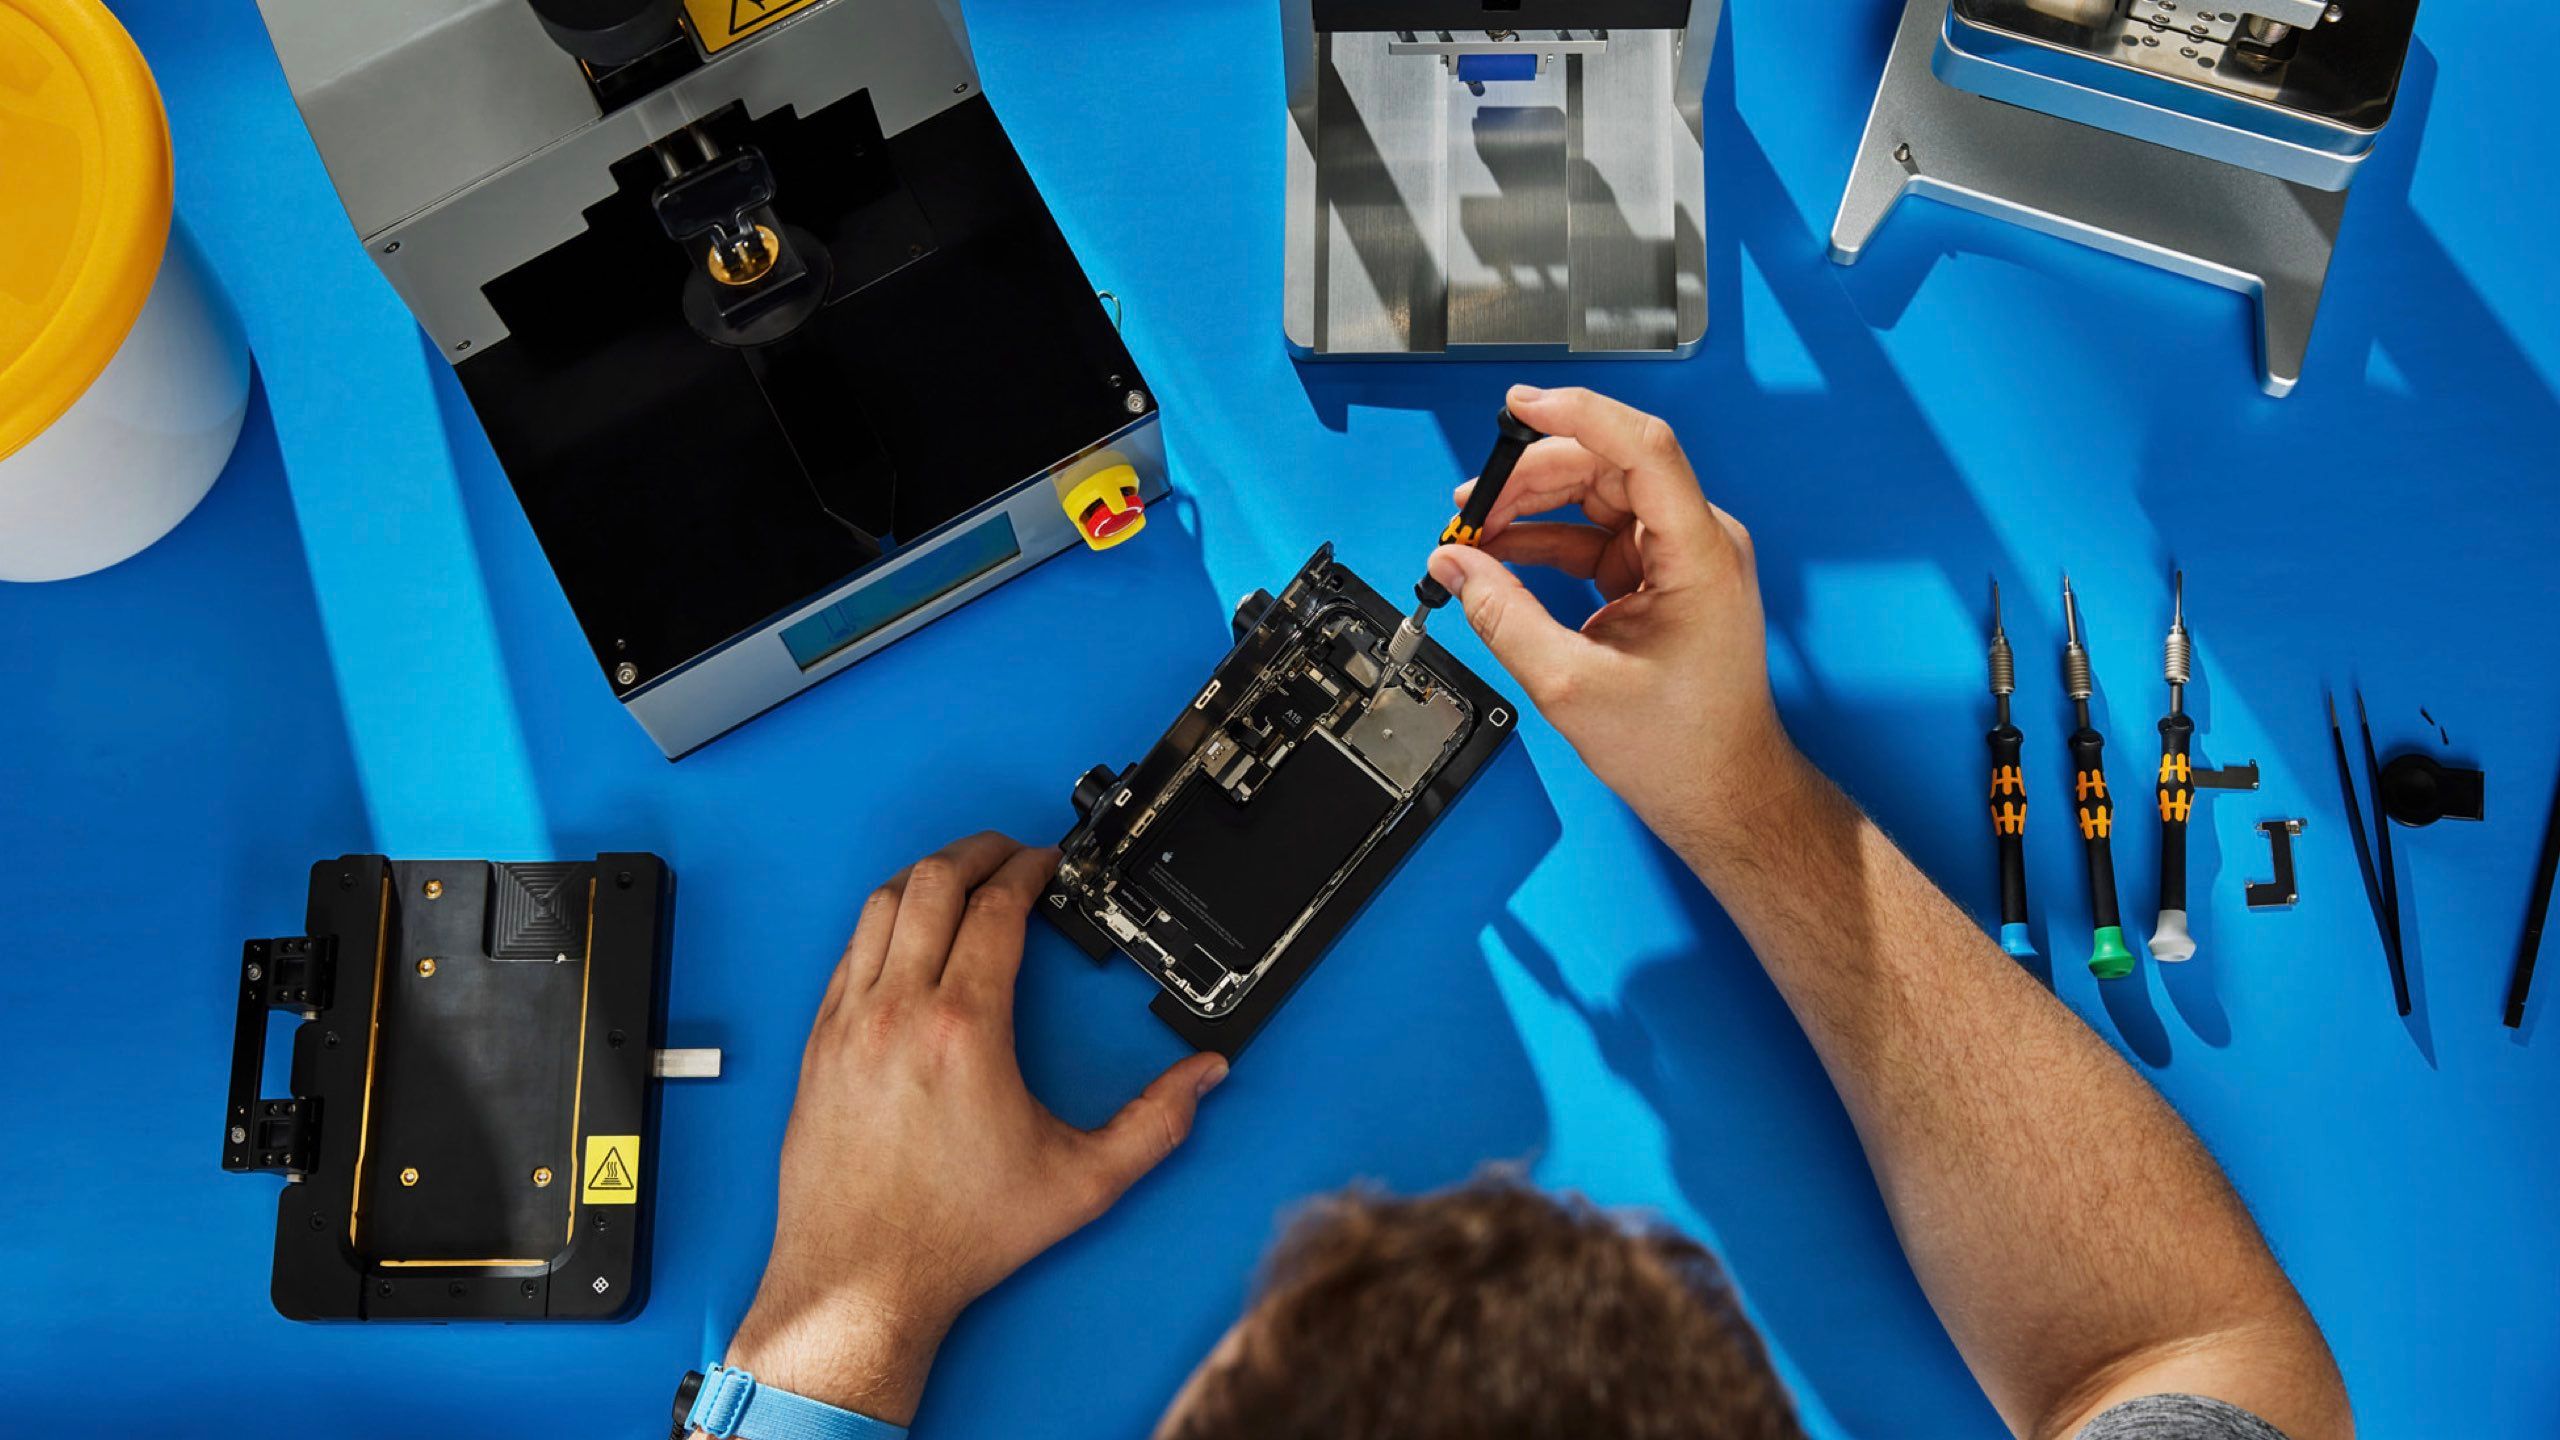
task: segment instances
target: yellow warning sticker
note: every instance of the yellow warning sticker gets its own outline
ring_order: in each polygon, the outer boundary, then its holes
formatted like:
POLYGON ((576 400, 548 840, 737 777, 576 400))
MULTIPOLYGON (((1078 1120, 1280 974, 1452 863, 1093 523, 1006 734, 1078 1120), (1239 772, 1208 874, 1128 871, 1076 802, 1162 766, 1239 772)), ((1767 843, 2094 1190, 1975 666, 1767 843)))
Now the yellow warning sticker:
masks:
POLYGON ((700 44, 706 53, 714 53, 788 15, 809 8, 822 0, 685 0, 685 6, 700 44))
POLYGON ((636 1204, 638 1195, 637 1168, 640 1155, 640 1137, 633 1135, 590 1135, 586 1141, 581 1200, 590 1205, 636 1204))

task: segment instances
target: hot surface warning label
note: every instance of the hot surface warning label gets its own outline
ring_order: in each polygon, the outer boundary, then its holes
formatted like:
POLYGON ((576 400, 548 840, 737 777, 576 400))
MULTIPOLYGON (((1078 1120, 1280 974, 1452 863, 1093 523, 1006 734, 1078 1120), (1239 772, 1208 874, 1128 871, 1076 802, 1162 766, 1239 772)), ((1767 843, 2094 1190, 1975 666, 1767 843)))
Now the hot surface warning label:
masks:
POLYGON ((715 52, 790 14, 809 8, 822 0, 685 0, 685 5, 700 44, 706 52, 715 52))
POLYGON ((635 1135, 591 1135, 586 1139, 581 1199, 586 1204, 636 1204, 638 1192, 637 1166, 640 1158, 639 1137, 635 1135))

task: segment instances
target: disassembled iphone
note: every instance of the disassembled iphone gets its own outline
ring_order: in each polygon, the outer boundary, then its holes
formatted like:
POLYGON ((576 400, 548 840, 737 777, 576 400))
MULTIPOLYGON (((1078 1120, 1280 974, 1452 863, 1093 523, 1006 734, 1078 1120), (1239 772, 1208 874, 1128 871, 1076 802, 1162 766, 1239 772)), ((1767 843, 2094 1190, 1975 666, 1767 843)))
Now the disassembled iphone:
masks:
POLYGON ((245 942, 238 972, 237 1018, 223 1158, 226 1171, 281 1173, 271 1294, 277 1312, 293 1320, 611 1319, 630 1313, 644 1295, 655 1154, 656 1076, 717 1074, 718 1051, 659 1051, 674 878, 657 856, 620 852, 578 862, 399 861, 354 854, 312 866, 304 934, 245 942), (289 1086, 280 1098, 261 1093, 270 1011, 296 1013, 289 1086))
POLYGON ((1237 1055, 1516 727, 1514 707, 1432 642, 1390 673, 1384 647, 1402 615, 1322 548, 1275 598, 1259 590, 1235 612, 1236 645, 1148 755, 1123 771, 1097 766, 1074 789, 1079 818, 1040 910, 1097 961, 1121 951, 1163 987, 1152 1011, 1196 1047, 1237 1055))

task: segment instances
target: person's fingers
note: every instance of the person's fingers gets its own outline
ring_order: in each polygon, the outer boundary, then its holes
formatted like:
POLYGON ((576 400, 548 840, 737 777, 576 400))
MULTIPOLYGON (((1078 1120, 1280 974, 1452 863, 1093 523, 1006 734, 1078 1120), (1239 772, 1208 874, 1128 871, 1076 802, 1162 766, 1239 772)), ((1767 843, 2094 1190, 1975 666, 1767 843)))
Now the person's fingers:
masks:
POLYGON ((940 978, 971 893, 1022 847, 1018 842, 995 832, 983 832, 958 841, 917 862, 908 872, 877 983, 884 986, 929 987, 940 978))
POLYGON ((1523 521, 1483 541, 1482 549, 1506 563, 1540 565, 1595 582, 1605 599, 1614 600, 1638 587, 1643 577, 1638 527, 1610 530, 1591 525, 1523 521))
POLYGON ((1712 507, 1714 515, 1734 546, 1737 553, 1746 565, 1756 569, 1756 549, 1748 529, 1735 517, 1720 507, 1712 507))
POLYGON ((941 982, 972 1007, 981 1007, 1000 1018, 1009 1018, 1031 910, 1057 868, 1059 851, 1045 847, 1022 849, 1007 859, 994 875, 972 893, 941 982))
POLYGON ((876 983, 887 954, 891 933, 908 876, 913 866, 899 871, 868 895, 819 1010, 822 1022, 841 1009, 847 996, 860 994, 876 983))
MULTIPOLYGON (((1569 506, 1580 506, 1586 519, 1605 528, 1621 528, 1633 518, 1626 507, 1626 487, 1621 469, 1569 437, 1548 437, 1527 448, 1489 514, 1484 533, 1492 536, 1522 516, 1540 514, 1569 506)), ((1477 482, 1471 479, 1456 487, 1452 500, 1462 512, 1477 482)))
POLYGON ((1477 548, 1443 545, 1428 560, 1429 575, 1459 599, 1469 624, 1493 655, 1537 703, 1558 693, 1562 680, 1588 659, 1592 643, 1558 623, 1501 562, 1477 548))
POLYGON ((1612 533, 1597 526, 1562 522, 1519 522, 1484 540, 1480 548, 1507 564, 1544 566, 1581 579, 1593 579, 1612 541, 1612 533))
POLYGON ((813 1030, 826 1027, 836 1014, 848 989, 855 956, 854 945, 849 941, 836 966, 832 971, 817 1008, 813 1030))
POLYGON ((1086 1141, 1098 1192, 1094 1209, 1098 1214, 1179 1146, 1191 1130, 1199 1099, 1227 1077, 1228 1060, 1213 1052, 1202 1052, 1175 1063, 1122 1108, 1103 1128, 1087 1133, 1086 1141))
POLYGON ((1595 468, 1590 488, 1604 501, 1622 498, 1625 510, 1646 525, 1649 535, 1645 556, 1647 580, 1662 586, 1674 586, 1710 574, 1730 557, 1730 542, 1698 484, 1695 473, 1667 422, 1580 387, 1548 391, 1518 385, 1509 392, 1509 405, 1515 417, 1553 436, 1569 437, 1606 464, 1595 468), (1622 486, 1622 497, 1609 493, 1622 486))

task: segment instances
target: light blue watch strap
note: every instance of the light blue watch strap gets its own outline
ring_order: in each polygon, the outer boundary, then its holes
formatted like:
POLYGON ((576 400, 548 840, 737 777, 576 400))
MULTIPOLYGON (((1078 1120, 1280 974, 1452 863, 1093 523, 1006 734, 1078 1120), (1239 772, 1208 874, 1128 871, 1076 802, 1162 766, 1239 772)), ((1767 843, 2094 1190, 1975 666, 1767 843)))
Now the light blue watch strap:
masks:
POLYGON ((904 1440, 908 1432, 904 1428, 759 1383, 748 1371, 716 1366, 707 1371, 686 1422, 690 1428, 726 1440, 862 1440, 904 1440))

